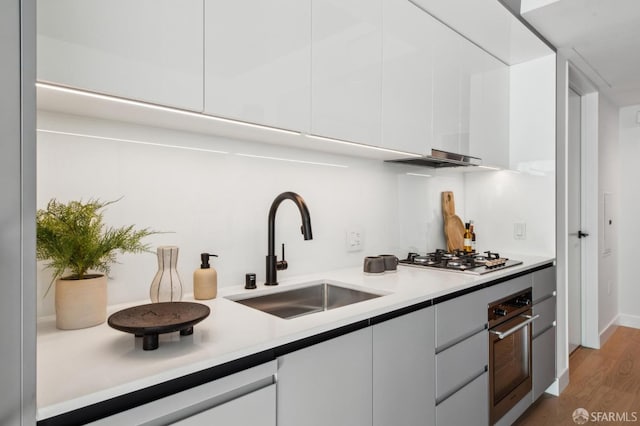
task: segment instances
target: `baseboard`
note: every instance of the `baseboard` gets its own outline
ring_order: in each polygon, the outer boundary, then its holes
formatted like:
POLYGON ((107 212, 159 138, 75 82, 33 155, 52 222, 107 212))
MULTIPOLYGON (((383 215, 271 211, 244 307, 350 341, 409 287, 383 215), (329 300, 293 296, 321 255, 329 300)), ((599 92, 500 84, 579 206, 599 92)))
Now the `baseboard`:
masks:
MULTIPOLYGON (((619 316, 616 316, 604 329, 600 334, 600 347, 602 347, 613 333, 614 333, 618 326, 619 316)), ((638 319, 640 320, 640 316, 638 319)))
POLYGON ((640 329, 640 316, 624 314, 619 314, 616 321, 617 325, 640 329))
POLYGON ((555 396, 559 396, 569 384, 569 369, 567 368, 564 372, 557 377, 554 381, 544 392, 555 396))

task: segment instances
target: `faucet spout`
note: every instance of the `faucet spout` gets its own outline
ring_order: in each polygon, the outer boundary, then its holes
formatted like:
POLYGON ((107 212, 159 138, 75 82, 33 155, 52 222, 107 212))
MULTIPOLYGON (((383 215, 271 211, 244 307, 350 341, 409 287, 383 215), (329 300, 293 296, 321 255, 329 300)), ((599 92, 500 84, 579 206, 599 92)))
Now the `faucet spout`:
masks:
POLYGON ((266 257, 266 278, 265 285, 277 285, 277 270, 283 270, 287 268, 287 264, 284 258, 284 246, 283 249, 283 259, 279 262, 275 253, 275 218, 277 210, 282 201, 289 199, 295 203, 299 210, 302 221, 301 231, 305 240, 312 240, 312 236, 311 221, 309 211, 303 198, 295 192, 283 192, 275 198, 271 206, 268 217, 268 254, 266 257))

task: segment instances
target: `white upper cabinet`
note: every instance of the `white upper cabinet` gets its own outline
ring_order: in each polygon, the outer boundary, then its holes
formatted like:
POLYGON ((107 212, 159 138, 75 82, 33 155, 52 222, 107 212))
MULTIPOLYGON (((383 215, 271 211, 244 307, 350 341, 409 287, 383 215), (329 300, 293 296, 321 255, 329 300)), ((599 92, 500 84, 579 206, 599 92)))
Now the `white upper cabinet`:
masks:
POLYGON ((37 3, 38 35, 38 80, 74 87, 107 94, 201 112, 203 105, 203 7, 202 0, 69 0, 41 1, 37 3))
POLYGON ((460 153, 461 109, 461 94, 462 40, 460 36, 431 17, 432 21, 434 44, 433 61, 433 135, 431 147, 442 150, 456 153, 460 153))
POLYGON ((434 27, 432 18, 407 0, 383 0, 383 53, 382 76, 382 143, 383 147, 422 154, 429 153, 432 135, 433 46, 436 41, 433 37, 434 27))
POLYGON ((238 0, 234 1, 214 0, 205 0, 205 112, 209 114, 309 133, 311 113, 311 0, 238 0))
POLYGON ((446 151, 480 157, 485 165, 503 167, 509 166, 509 67, 498 60, 468 40, 444 25, 434 20, 434 38, 437 42, 434 47, 433 96, 433 139, 430 147, 446 151))
POLYGON ((481 157, 484 165, 497 167, 508 168, 510 155, 509 142, 510 101, 509 97, 510 89, 510 80, 509 67, 488 54, 484 54, 479 63, 483 67, 470 77, 471 82, 469 104, 469 154, 474 156, 481 157))
POLYGON ((382 27, 382 0, 312 0, 312 50, 311 133, 322 136, 327 136, 372 145, 380 145, 381 139, 382 27))

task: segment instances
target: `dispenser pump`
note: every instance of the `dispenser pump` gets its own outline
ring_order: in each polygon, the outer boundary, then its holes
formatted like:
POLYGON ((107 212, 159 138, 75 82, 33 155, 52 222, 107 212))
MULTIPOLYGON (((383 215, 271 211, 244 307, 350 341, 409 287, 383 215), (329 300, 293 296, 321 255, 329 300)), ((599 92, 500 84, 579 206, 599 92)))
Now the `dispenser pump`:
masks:
POLYGON ((200 268, 195 270, 193 276, 193 280, 194 298, 198 300, 214 299, 217 295, 217 270, 209 265, 210 257, 218 257, 217 255, 208 253, 201 253, 201 263, 200 268))
POLYGON ((201 269, 209 269, 210 267, 209 261, 210 257, 219 257, 215 254, 203 253, 201 253, 201 269))

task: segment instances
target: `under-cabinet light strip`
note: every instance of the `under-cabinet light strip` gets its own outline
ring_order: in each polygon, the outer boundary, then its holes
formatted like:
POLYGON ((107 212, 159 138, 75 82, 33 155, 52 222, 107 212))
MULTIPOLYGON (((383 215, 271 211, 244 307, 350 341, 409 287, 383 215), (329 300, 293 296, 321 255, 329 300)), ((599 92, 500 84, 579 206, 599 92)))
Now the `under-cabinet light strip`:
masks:
POLYGON ((275 127, 213 116, 191 111, 139 101, 138 101, 81 90, 45 83, 37 82, 36 86, 44 89, 91 98, 154 110, 177 114, 185 116, 213 121, 240 125, 253 128, 273 131, 295 136, 305 136, 313 139, 351 146, 357 148, 389 153, 398 155, 404 157, 421 157, 421 155, 413 153, 367 145, 343 140, 303 133, 275 127))
POLYGON ((101 94, 43 83, 37 83, 35 86, 64 93, 68 93, 85 97, 97 99, 154 110, 172 113, 202 119, 219 122, 230 123, 258 129, 264 129, 287 134, 300 136, 300 132, 293 131, 270 126, 256 124, 238 120, 228 119, 176 108, 163 106, 150 103, 101 94))
POLYGON ((423 156, 418 154, 395 150, 391 149, 372 146, 332 138, 314 135, 306 134, 302 134, 309 138, 335 143, 366 149, 373 150, 395 154, 405 157, 413 157, 418 158, 423 156))
POLYGON ((108 137, 93 135, 70 132, 66 132, 44 129, 37 129, 38 132, 45 133, 63 135, 77 137, 82 137, 101 140, 114 141, 135 144, 179 149, 220 154, 229 154, 229 152, 202 148, 189 147, 176 145, 157 143, 137 140, 108 137))
POLYGON ((412 173, 407 173, 405 174, 410 176, 425 177, 431 177, 433 176, 428 174, 412 173))
POLYGON ((312 165, 326 166, 330 167, 343 168, 348 168, 348 166, 344 165, 328 163, 317 162, 302 160, 274 157, 257 155, 240 153, 235 154, 239 156, 252 158, 273 160, 305 164, 312 165))
POLYGON ((480 165, 476 167, 481 168, 483 169, 497 171, 501 170, 500 168, 496 167, 480 165))

